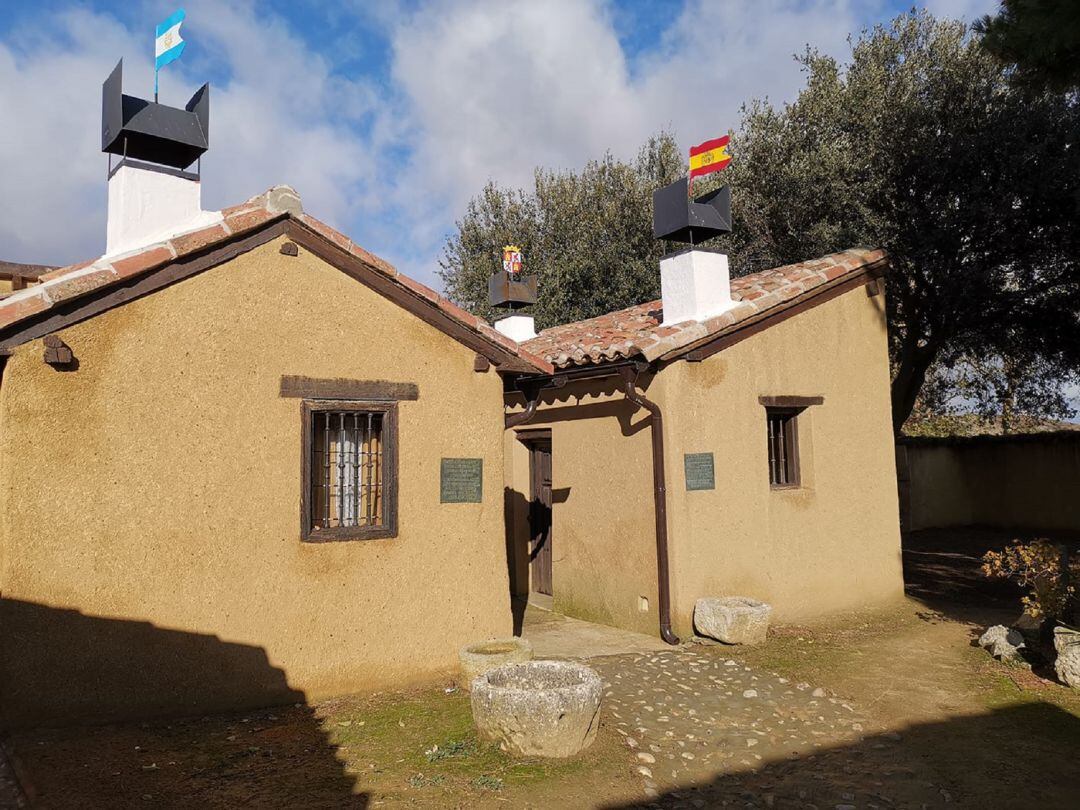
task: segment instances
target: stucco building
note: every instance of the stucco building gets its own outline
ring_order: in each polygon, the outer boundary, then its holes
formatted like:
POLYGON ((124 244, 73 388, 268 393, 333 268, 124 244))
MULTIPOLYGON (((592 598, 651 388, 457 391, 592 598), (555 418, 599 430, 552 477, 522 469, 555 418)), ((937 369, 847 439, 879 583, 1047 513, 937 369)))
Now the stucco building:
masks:
POLYGON ((734 308, 712 321, 661 326, 661 301, 554 329, 519 345, 303 212, 291 189, 279 188, 222 213, 220 223, 117 257, 54 271, 0 302, 0 627, 0 686, 6 723, 21 724, 212 710, 404 684, 450 672, 462 643, 512 632, 511 597, 544 592, 567 614, 637 630, 687 636, 698 596, 737 593, 771 600, 780 620, 895 599, 901 591, 895 476, 892 466, 880 252, 853 251, 732 281, 734 308), (662 415, 666 572, 658 572, 653 419, 643 401, 662 415), (670 618, 665 617, 661 586, 669 588, 670 618))
POLYGON ((508 533, 514 591, 570 615, 649 633, 664 625, 669 640, 691 634, 694 601, 709 595, 746 595, 772 602, 777 620, 796 620, 900 598, 902 581, 882 274, 887 260, 879 250, 851 251, 730 280, 731 302, 718 317, 664 324, 664 301, 654 301, 597 318, 550 329, 521 345, 554 365, 557 373, 542 380, 519 379, 507 395, 507 406, 523 420, 530 400, 535 414, 507 432, 508 533), (667 519, 655 522, 658 503, 667 519))
POLYGON ((672 644, 691 631, 693 603, 700 596, 739 594, 769 600, 781 621, 885 601, 901 594, 900 557, 880 251, 855 250, 730 281, 725 258, 699 249, 673 254, 660 263, 664 299, 533 335, 527 314, 489 326, 304 212, 296 192, 284 185, 222 212, 201 210, 199 177, 186 169, 208 146, 209 87, 201 88, 183 110, 122 96, 120 65, 103 86, 103 151, 110 153, 106 255, 65 269, 11 267, 0 302, 0 721, 9 726, 200 712, 294 701, 426 680, 453 673, 462 644, 510 634, 525 598, 540 599, 569 614, 662 636, 672 644))
POLYGON ((503 383, 494 369, 532 372, 551 368, 482 322, 301 212, 296 194, 280 188, 222 213, 219 223, 124 255, 47 273, 38 284, 0 300, 0 594, 0 694, 6 722, 13 725, 219 709, 322 696, 427 679, 451 669, 461 644, 512 632, 503 535, 503 383), (441 492, 457 460, 466 460, 480 477, 473 491, 441 492))

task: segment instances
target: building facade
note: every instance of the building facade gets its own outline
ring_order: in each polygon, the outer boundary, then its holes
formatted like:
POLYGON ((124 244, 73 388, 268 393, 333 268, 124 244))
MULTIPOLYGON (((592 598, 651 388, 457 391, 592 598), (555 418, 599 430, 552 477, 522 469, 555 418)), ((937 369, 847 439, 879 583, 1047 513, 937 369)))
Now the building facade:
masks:
MULTIPOLYGON (((708 596, 745 595, 771 602, 778 621, 797 621, 836 611, 886 603, 903 595, 884 304, 880 278, 885 258, 877 250, 851 252, 733 280, 731 294, 738 306, 710 322, 664 326, 662 301, 546 331, 523 345, 557 366, 556 383, 540 390, 535 417, 507 432, 505 447, 512 513, 508 521, 515 594, 550 595, 556 611, 651 634, 663 623, 655 518, 652 419, 626 395, 628 377, 661 414, 670 623, 675 637, 689 637, 695 600, 708 596), (537 517, 537 468, 548 470, 551 508, 537 517), (534 528, 549 520, 548 534, 534 528)), ((532 394, 523 386, 506 400, 517 413, 532 394)))

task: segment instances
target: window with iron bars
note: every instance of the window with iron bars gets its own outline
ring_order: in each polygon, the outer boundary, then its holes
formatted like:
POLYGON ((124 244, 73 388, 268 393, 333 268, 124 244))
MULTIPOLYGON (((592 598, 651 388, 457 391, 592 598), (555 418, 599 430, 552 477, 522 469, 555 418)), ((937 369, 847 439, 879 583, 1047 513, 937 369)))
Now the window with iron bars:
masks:
POLYGON ((797 422, 799 409, 766 408, 768 447, 769 477, 771 488, 794 488, 800 485, 799 474, 798 439, 797 422))
POLYGON ((309 541, 363 539, 395 536, 397 523, 396 506, 396 403, 306 402, 304 406, 305 450, 304 498, 303 503, 304 539, 309 541))

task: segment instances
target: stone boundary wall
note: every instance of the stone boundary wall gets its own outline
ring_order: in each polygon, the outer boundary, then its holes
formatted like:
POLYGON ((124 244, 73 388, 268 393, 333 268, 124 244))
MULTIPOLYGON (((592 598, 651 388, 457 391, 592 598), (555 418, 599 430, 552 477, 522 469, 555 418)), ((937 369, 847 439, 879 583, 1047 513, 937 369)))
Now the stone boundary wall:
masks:
POLYGON ((1080 532, 1080 431, 1058 431, 1018 435, 936 438, 908 437, 900 439, 896 448, 902 527, 907 530, 975 525, 1014 529, 1080 532))

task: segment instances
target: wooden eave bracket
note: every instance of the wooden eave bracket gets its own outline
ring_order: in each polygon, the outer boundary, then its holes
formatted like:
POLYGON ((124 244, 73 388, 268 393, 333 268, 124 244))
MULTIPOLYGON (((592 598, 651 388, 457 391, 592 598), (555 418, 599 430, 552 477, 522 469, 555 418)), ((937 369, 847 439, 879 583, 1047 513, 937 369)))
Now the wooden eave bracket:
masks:
POLYGON ((52 366, 65 366, 74 362, 74 356, 71 348, 56 335, 49 335, 44 338, 45 349, 43 356, 44 362, 52 366))

